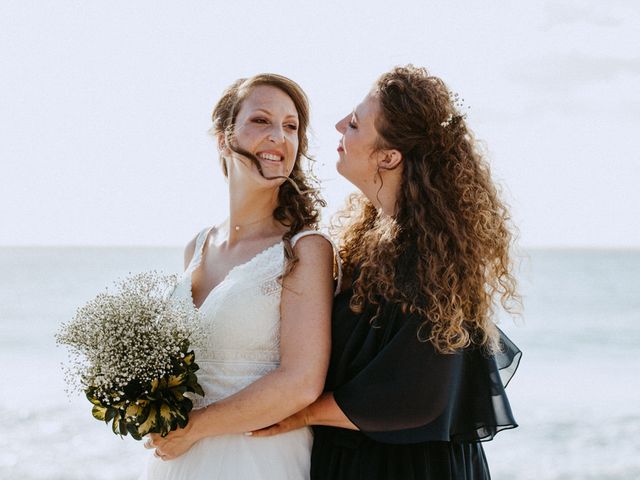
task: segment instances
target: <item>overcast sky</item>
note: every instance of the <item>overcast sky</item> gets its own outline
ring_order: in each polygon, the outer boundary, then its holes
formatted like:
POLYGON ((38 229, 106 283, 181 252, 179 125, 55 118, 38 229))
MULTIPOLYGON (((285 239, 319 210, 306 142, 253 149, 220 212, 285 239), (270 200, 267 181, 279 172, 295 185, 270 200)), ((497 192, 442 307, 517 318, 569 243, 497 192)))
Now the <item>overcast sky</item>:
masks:
POLYGON ((0 0, 0 245, 183 245, 200 229, 225 218, 228 199, 214 144, 208 133, 211 109, 224 88, 237 78, 267 71, 285 74, 300 83, 312 99, 313 152, 331 213, 353 188, 335 173, 336 148, 339 136, 332 126, 362 98, 376 77, 393 66, 412 62, 443 78, 471 107, 467 123, 486 144, 495 179, 502 185, 525 246, 640 247, 640 141, 640 3, 633 1, 530 1, 526 2, 332 1, 312 2, 218 1, 54 1, 0 0))

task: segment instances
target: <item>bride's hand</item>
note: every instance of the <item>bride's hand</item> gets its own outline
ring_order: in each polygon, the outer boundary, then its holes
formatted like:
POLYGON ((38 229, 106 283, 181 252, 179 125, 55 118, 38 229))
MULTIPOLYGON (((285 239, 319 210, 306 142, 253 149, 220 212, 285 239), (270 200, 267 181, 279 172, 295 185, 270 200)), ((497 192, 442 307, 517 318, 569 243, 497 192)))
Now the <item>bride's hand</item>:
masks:
POLYGON ((149 434, 149 437, 144 444, 144 447, 148 449, 155 449, 154 455, 163 460, 173 460, 186 452, 200 439, 196 437, 193 427, 196 420, 199 415, 199 410, 193 410, 189 416, 189 421, 185 428, 179 428, 171 432, 165 437, 155 433, 149 434))
POLYGON ((248 435, 255 437, 266 437, 284 433, 304 427, 309 425, 309 421, 306 409, 304 409, 299 412, 275 424, 265 428, 251 432, 248 435))

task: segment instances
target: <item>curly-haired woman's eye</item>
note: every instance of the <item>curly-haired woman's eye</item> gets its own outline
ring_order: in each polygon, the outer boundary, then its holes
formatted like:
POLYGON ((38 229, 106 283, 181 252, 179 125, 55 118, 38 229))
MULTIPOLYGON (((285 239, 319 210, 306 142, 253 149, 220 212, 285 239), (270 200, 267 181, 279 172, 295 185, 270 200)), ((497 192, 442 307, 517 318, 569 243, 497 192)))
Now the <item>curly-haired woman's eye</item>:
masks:
POLYGON ((357 125, 355 123, 351 122, 349 122, 348 125, 349 128, 353 129, 357 129, 357 125))

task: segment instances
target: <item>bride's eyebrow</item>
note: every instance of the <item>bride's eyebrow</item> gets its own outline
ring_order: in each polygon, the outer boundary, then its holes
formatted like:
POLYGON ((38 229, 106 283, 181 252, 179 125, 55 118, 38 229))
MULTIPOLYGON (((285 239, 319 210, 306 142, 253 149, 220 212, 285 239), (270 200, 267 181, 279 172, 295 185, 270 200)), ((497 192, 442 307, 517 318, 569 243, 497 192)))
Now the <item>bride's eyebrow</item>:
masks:
MULTIPOLYGON (((254 110, 254 113, 261 112, 262 112, 270 116, 272 116, 272 112, 263 108, 256 108, 258 109, 254 110)), ((298 120, 298 116, 296 112, 296 114, 291 113, 286 116, 287 119, 290 118, 297 120, 298 120)))

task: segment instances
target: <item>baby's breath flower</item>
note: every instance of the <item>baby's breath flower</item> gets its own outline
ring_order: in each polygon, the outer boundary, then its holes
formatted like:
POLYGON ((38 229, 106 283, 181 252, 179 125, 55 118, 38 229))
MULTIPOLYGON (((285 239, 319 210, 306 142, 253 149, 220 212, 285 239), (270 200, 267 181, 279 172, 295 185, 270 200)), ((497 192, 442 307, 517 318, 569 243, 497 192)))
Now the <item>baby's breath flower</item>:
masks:
POLYGON ((139 441, 150 432, 165 435, 179 427, 184 428, 188 421, 188 413, 193 407, 192 401, 183 395, 187 392, 205 395, 194 374, 198 369, 193 351, 188 351, 190 345, 199 344, 203 336, 197 312, 190 299, 181 299, 173 295, 177 282, 177 276, 163 276, 153 271, 132 276, 118 283, 116 293, 103 292, 79 309, 71 321, 62 325, 56 337, 57 343, 69 346, 71 360, 66 368, 65 377, 69 385, 84 391, 92 406, 92 415, 99 420, 112 423, 112 432, 122 435, 130 434, 139 441))
POLYGON ((79 309, 71 321, 62 325, 56 336, 57 343, 68 346, 70 351, 70 362, 66 368, 65 379, 76 389, 96 388, 98 397, 106 403, 111 399, 117 402, 124 394, 123 388, 134 380, 144 384, 161 377, 172 369, 172 360, 185 344, 196 344, 202 339, 202 332, 199 326, 198 313, 189 299, 178 298, 172 295, 177 283, 177 277, 160 275, 156 271, 135 275, 118 282, 116 292, 104 291, 79 309))

